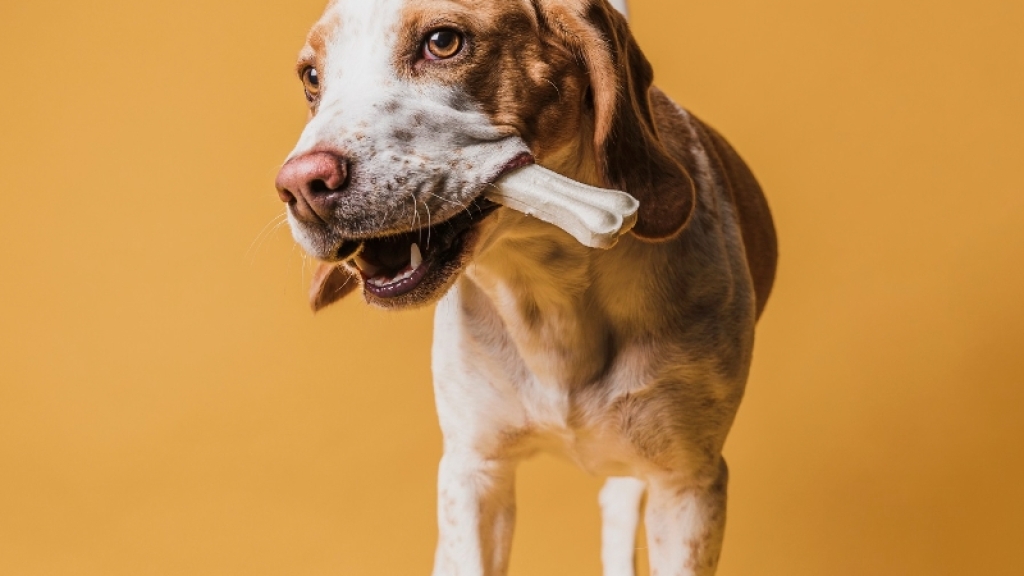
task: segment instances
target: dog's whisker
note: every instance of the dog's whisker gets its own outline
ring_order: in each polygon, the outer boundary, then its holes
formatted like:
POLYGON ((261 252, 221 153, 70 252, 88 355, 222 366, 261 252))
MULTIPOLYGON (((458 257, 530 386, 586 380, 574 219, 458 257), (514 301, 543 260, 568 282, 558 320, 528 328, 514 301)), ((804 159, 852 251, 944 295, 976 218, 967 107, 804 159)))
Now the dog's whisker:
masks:
POLYGON ((560 103, 562 99, 562 95, 557 85, 549 79, 548 78, 544 78, 544 80, 552 86, 555 90, 559 97, 559 98, 560 103))
POLYGON ((385 212, 380 224, 378 225, 378 229, 383 229, 387 223, 394 208, 394 205, 387 205, 385 211, 385 212))
POLYGON ((245 255, 250 261, 250 265, 254 264, 255 260, 267 239, 271 236, 279 229, 281 225, 287 222, 287 214, 279 214, 271 219, 261 230, 253 240, 246 251, 245 255))
POLYGON ((413 219, 411 225, 412 229, 419 229, 419 224, 420 218, 418 208, 418 204, 415 197, 411 196, 410 199, 412 200, 414 209, 413 219))
POLYGON ((430 244, 431 236, 431 232, 432 224, 431 226, 432 217, 430 211, 429 206, 425 200, 423 203, 425 208, 427 212, 427 236, 426 247, 429 248, 430 244))
POLYGON ((441 196, 427 190, 425 193, 439 200, 460 208, 464 207, 459 203, 441 196))
POLYGON ((251 250, 258 240, 273 226, 279 222, 282 218, 286 218, 286 214, 278 214, 273 217, 263 226, 258 234, 254 238, 249 247, 249 250, 251 250))

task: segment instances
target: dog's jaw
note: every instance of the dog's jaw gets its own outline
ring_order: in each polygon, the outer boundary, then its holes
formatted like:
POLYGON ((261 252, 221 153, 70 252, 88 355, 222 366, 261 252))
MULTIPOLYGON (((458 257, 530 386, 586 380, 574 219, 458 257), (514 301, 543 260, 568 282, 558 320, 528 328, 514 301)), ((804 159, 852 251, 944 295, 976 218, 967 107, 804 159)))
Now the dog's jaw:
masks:
POLYGON ((345 264, 363 280, 364 296, 368 303, 385 309, 411 308, 433 303, 443 295, 471 260, 479 235, 479 227, 499 206, 481 199, 471 204, 470 208, 437 225, 396 236, 364 242, 359 253, 345 264))

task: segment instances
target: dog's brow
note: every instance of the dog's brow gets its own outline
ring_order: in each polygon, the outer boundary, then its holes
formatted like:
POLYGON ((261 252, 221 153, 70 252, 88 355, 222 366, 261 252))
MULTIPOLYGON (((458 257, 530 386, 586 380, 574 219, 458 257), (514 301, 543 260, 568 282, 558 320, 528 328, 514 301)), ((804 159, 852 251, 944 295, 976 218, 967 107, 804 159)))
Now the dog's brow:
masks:
POLYGON ((326 50, 327 43, 331 36, 338 33, 343 26, 343 22, 340 16, 332 10, 328 10, 313 26, 307 35, 305 45, 300 53, 300 61, 311 61, 324 54, 326 50))

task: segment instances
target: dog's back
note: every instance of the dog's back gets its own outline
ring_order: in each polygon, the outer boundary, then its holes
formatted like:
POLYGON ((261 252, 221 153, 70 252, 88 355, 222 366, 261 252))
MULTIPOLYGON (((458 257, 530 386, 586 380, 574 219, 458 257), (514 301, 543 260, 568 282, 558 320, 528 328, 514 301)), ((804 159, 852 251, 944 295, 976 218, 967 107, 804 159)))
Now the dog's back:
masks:
POLYGON ((662 92, 656 88, 651 91, 653 113, 661 135, 675 159, 685 166, 691 174, 700 174, 705 169, 717 188, 726 192, 734 208, 743 239, 747 263, 755 293, 757 318, 762 314, 773 287, 777 263, 777 239, 772 217, 763 191, 748 166, 730 144, 715 130, 697 118, 684 112, 662 92), (702 157, 707 157, 708 166, 700 166, 702 157))
POLYGON ((698 122, 706 139, 706 149, 713 151, 711 159, 718 173, 722 175, 724 186, 729 192, 735 207, 742 233, 748 264, 756 296, 757 316, 761 316, 773 287, 777 263, 777 239, 772 216, 761 187, 746 164, 727 141, 711 127, 698 122))

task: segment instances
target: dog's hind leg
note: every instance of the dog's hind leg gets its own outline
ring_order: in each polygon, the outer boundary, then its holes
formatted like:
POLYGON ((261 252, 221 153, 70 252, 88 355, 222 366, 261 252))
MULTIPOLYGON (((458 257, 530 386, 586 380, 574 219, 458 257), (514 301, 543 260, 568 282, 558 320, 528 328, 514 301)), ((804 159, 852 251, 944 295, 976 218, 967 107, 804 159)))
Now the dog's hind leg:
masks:
POLYGON ((625 477, 614 477, 607 480, 600 494, 599 499, 602 512, 602 560, 604 576, 635 576, 635 567, 636 532, 639 524, 641 503, 646 486, 641 480, 625 477))
POLYGON ((682 481, 677 477, 669 474, 653 476, 648 480, 648 497, 645 518, 652 576, 713 576, 716 571, 724 534, 726 510, 726 492, 728 480, 728 471, 724 460, 720 460, 715 472, 700 481, 682 481))

